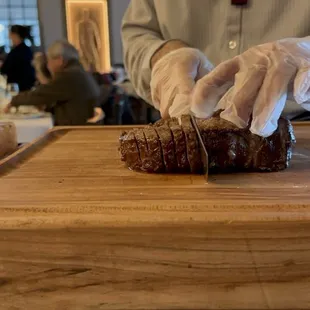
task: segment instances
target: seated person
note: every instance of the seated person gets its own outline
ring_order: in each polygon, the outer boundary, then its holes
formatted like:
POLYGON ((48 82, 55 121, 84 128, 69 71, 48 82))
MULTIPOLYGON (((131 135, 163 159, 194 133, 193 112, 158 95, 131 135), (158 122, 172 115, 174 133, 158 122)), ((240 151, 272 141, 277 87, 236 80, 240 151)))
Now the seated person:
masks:
POLYGON ((98 86, 91 75, 85 71, 80 63, 78 52, 73 46, 66 41, 57 41, 49 47, 47 54, 48 70, 50 71, 52 78, 48 83, 37 86, 34 90, 22 93, 14 97, 9 105, 5 109, 7 113, 11 107, 17 107, 21 105, 46 106, 46 111, 52 112, 54 119, 54 124, 63 126, 74 125, 85 125, 89 119, 94 116, 94 107, 98 106, 100 91, 98 86))
MULTIPOLYGON (((39 52, 34 55, 34 59, 32 63, 32 64, 35 69, 37 81, 38 85, 44 85, 48 83, 52 80, 52 76, 48 68, 47 60, 46 56, 43 53, 39 52)), ((96 124, 101 121, 102 121, 105 115, 104 114, 103 110, 98 106, 94 108, 94 115, 92 118, 88 119, 87 123, 96 124)), ((41 110, 45 110, 44 106, 40 107, 38 107, 40 111, 41 110)))

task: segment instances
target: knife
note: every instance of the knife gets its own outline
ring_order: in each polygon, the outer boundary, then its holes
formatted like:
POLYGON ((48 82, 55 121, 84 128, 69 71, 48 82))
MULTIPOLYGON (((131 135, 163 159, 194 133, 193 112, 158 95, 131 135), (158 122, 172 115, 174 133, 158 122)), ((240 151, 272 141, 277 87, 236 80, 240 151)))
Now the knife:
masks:
POLYGON ((191 120, 195 130, 198 137, 199 144, 200 148, 201 158, 203 165, 203 174, 206 181, 208 182, 209 166, 209 160, 208 153, 206 149, 197 124, 196 119, 192 114, 191 116, 191 120))

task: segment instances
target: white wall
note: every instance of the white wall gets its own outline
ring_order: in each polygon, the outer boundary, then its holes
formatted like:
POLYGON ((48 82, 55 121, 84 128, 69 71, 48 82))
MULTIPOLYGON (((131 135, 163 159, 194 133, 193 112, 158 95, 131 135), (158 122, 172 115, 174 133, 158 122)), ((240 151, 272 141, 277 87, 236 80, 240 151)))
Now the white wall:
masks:
POLYGON ((56 40, 66 38, 65 14, 63 4, 63 0, 38 0, 39 17, 41 26, 41 35, 44 47, 48 46, 56 40))
POLYGON ((121 24, 122 18, 129 4, 130 0, 109 0, 109 18, 110 22, 109 26, 110 36, 111 60, 111 64, 119 63, 123 63, 122 45, 120 31, 121 24))

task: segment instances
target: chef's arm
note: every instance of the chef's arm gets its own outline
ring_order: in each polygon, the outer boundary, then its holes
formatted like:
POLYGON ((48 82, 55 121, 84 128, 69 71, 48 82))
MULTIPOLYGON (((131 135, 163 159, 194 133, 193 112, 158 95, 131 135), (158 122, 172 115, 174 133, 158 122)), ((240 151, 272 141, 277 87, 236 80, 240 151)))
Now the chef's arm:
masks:
POLYGON ((122 27, 122 36, 124 51, 124 62, 131 81, 138 95, 151 104, 150 84, 151 76, 151 68, 158 60, 170 51, 186 46, 186 44, 177 40, 164 40, 158 23, 156 11, 154 5, 154 1, 150 0, 132 0, 123 18, 122 27))
POLYGON ((163 46, 154 53, 151 59, 151 69, 155 65, 158 60, 159 60, 168 53, 177 49, 185 47, 188 47, 188 45, 181 41, 177 40, 173 40, 166 42, 163 46))

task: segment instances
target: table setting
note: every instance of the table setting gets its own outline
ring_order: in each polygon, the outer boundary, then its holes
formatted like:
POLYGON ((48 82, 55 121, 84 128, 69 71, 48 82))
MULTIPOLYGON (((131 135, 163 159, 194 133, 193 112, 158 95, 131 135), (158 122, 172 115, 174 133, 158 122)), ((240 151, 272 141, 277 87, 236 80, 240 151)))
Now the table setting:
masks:
POLYGON ((11 122, 15 124, 17 135, 17 140, 19 144, 29 143, 36 139, 53 127, 53 122, 51 114, 41 111, 37 107, 31 106, 21 106, 17 108, 11 108, 10 111, 5 111, 7 104, 11 101, 12 97, 17 95, 19 93, 18 84, 7 84, 4 76, 0 76, 0 123, 11 122))

